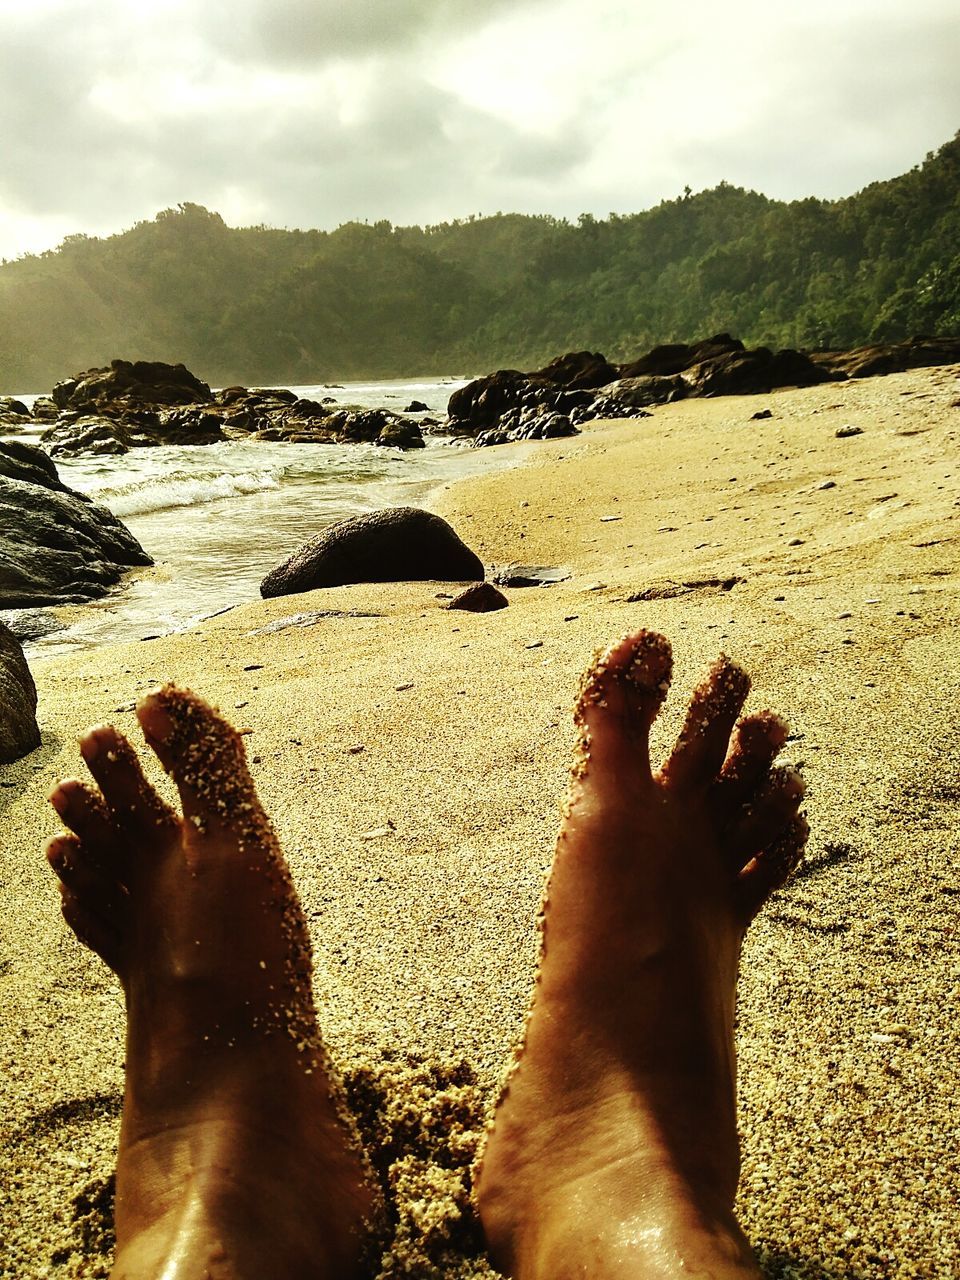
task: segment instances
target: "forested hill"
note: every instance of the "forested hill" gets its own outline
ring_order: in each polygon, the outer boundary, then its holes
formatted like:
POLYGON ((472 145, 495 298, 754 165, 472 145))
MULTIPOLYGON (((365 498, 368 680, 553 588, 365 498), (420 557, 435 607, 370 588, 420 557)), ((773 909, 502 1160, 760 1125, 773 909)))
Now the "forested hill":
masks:
POLYGON ((688 341, 719 330, 737 333, 749 344, 819 348, 897 339, 916 333, 960 333, 960 134, 917 168, 842 200, 779 202, 728 184, 666 202, 644 213, 599 220, 585 214, 575 226, 548 216, 496 215, 424 228, 352 223, 331 232, 227 227, 217 214, 187 203, 107 239, 70 236, 58 250, 0 265, 0 392, 47 390, 56 379, 115 358, 182 361, 210 383, 292 383, 537 366, 561 351, 588 347, 620 361, 663 341, 688 341))

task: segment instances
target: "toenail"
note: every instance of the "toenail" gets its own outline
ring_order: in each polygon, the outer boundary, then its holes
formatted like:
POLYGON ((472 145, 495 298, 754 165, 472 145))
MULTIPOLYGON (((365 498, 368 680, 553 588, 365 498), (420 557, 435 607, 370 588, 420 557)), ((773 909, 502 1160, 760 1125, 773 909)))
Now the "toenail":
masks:
POLYGON ((68 795, 58 786, 48 795, 48 800, 59 816, 63 817, 67 811, 70 803, 68 795))
POLYGON ((137 703, 137 710, 139 719, 146 735, 155 742, 164 743, 170 738, 174 725, 172 717, 162 700, 167 690, 162 686, 152 690, 137 703))
POLYGON ((63 850, 59 845, 53 844, 47 848, 46 855, 49 864, 54 871, 58 872, 64 868, 66 864, 66 856, 63 850))

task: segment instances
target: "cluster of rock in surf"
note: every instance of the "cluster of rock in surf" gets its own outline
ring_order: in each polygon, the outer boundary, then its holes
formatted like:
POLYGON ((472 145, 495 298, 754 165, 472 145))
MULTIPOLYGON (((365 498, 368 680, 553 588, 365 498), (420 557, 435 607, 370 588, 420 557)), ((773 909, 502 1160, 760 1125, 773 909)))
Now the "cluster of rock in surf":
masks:
POLYGON ((118 360, 59 383, 48 397, 40 397, 30 411, 22 402, 0 398, 0 423, 6 431, 46 425, 40 441, 51 456, 125 453, 131 448, 167 444, 201 445, 236 439, 307 443, 368 443, 407 450, 424 447, 423 431, 469 439, 477 446, 569 436, 585 421, 598 418, 644 417, 652 406, 688 397, 768 393, 777 388, 803 386, 960 361, 960 339, 919 338, 840 352, 808 352, 747 347, 726 333, 695 344, 664 344, 625 364, 610 363, 601 353, 569 352, 536 371, 497 370, 453 392, 445 420, 428 416, 428 406, 415 401, 400 414, 386 408, 362 409, 339 405, 334 398, 306 399, 289 390, 230 387, 215 392, 181 364, 118 360))
POLYGON ((40 397, 30 411, 21 401, 0 400, 0 423, 7 427, 47 424, 40 441, 51 456, 120 455, 133 448, 161 445, 208 445, 231 439, 247 439, 301 443, 370 443, 403 449, 423 448, 424 443, 419 423, 426 405, 414 410, 417 419, 384 409, 365 410, 340 407, 331 396, 319 401, 301 398, 288 389, 252 389, 236 386, 214 392, 182 364, 173 365, 157 362, 114 360, 109 367, 90 370, 57 384, 49 397, 40 397))

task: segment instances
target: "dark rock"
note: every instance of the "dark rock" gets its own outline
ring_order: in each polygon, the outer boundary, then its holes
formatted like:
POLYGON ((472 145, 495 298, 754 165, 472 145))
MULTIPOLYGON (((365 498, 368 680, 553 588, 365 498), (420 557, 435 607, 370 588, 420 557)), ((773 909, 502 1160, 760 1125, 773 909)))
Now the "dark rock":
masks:
POLYGON ((306 398, 298 398, 291 407, 291 412, 301 419, 326 418, 330 412, 326 402, 322 403, 306 398))
POLYGON ((406 408, 403 412, 410 413, 430 412, 429 406, 418 400, 413 400, 406 408))
POLYGON ((835 431, 835 437, 840 439, 853 437, 863 433, 863 429, 854 425, 846 425, 839 428, 835 431))
POLYGON ((384 426, 376 440, 377 445, 402 449, 425 448, 425 443, 419 427, 416 423, 402 420, 389 422, 384 426))
POLYGON ((333 415, 330 420, 331 425, 335 424, 338 440, 345 443, 352 442, 375 443, 391 419, 386 410, 362 410, 353 412, 342 411, 333 415))
POLYGON ((589 405, 574 410, 571 416, 571 422, 577 426, 589 421, 600 419, 641 419, 653 416, 647 410, 608 396, 601 391, 589 405))
POLYGON ((20 643, 9 629, 0 621, 0 764, 10 763, 29 753, 40 745, 41 740, 36 718, 37 692, 20 643))
POLYGON ((788 386, 809 386, 836 379, 836 375, 830 370, 815 363, 805 353, 789 350, 774 353, 768 348, 760 347, 755 349, 727 351, 699 361, 684 372, 685 379, 690 385, 692 394, 706 396, 748 394, 768 394, 773 388, 788 386))
POLYGON ((491 575, 491 581, 498 585, 517 588, 549 586, 567 580, 571 577, 570 571, 560 567, 517 564, 510 564, 497 568, 491 575))
POLYGON ((11 397, 0 397, 0 422, 15 425, 25 425, 30 419, 30 411, 24 403, 11 397))
POLYGON ((553 406, 558 412, 568 415, 577 409, 591 405, 596 397, 593 390, 584 388, 575 390, 565 390, 558 393, 553 402, 553 406))
POLYGON ((724 354, 744 350, 743 342, 724 333, 691 345, 681 343, 665 344, 653 348, 650 352, 634 361, 620 366, 619 378, 632 378, 646 375, 663 376, 675 375, 704 360, 712 359, 724 354))
POLYGON ((415 508, 402 507, 377 511, 335 523, 298 549, 291 557, 264 577, 260 593, 267 598, 322 588, 361 582, 410 581, 434 579, 459 581, 483 579, 483 564, 442 518, 415 508))
POLYGON ((36 422, 51 422, 56 421, 60 411, 50 396, 41 396, 36 399, 33 406, 32 417, 36 422))
POLYGON ((292 406, 298 399, 296 393, 286 388, 253 388, 248 392, 251 396, 256 397, 265 402, 276 401, 292 406))
POLYGON ((960 337, 945 337, 916 336, 898 343, 882 343, 859 347, 845 352, 820 352, 812 354, 812 360, 841 375, 852 378, 886 375, 922 367, 933 367, 945 364, 960 363, 960 337))
POLYGON ((75 419, 62 421, 46 429, 39 438, 52 457, 69 457, 81 454, 104 455, 120 455, 128 452, 131 446, 130 433, 126 427, 114 420, 92 417, 81 417, 75 419))
POLYGON ((480 432, 474 440, 474 447, 483 447, 528 440, 560 438, 578 434, 578 430, 567 416, 549 410, 539 411, 535 410, 524 411, 516 421, 515 425, 504 418, 500 427, 480 432))
POLYGON ((145 405, 154 406, 210 402, 213 398, 209 387, 197 378, 182 364, 170 365, 162 362, 130 361, 112 360, 109 367, 91 369, 56 385, 51 394, 57 409, 109 413, 109 409, 127 409, 145 405))
POLYGON ((63 492, 70 492, 60 480, 55 465, 49 456, 41 448, 21 442, 7 441, 0 443, 0 476, 63 492))
POLYGON ((476 612, 486 612, 499 610, 508 606, 509 602, 505 596, 490 582, 479 582, 459 593, 444 607, 448 609, 476 612))
POLYGON ((40 450, 24 444, 5 442, 0 443, 0 608, 19 608, 86 601, 102 595, 119 580, 127 567, 152 564, 152 560, 116 516, 63 485, 51 460, 40 450))
POLYGON ((751 420, 764 420, 771 419, 773 416, 772 411, 768 408, 758 411, 751 415, 751 420))
POLYGON ((203 445, 220 442, 226 438, 223 431, 223 417, 207 406, 190 406, 180 409, 162 411, 159 415, 159 426, 155 434, 158 443, 177 445, 203 445))
POLYGON ((672 402, 685 397, 689 392, 689 386, 680 375, 643 375, 629 377, 620 379, 603 388, 602 395, 605 399, 619 402, 627 406, 640 408, 672 402))
POLYGON ((617 367, 610 364, 602 354, 580 351, 558 356, 543 368, 527 375, 529 379, 559 384, 570 389, 593 389, 613 381, 619 376, 617 367))
POLYGON ((501 370, 473 381, 453 392, 448 403, 448 426, 452 433, 472 434, 496 424, 507 409, 518 407, 530 384, 529 377, 516 370, 501 370))

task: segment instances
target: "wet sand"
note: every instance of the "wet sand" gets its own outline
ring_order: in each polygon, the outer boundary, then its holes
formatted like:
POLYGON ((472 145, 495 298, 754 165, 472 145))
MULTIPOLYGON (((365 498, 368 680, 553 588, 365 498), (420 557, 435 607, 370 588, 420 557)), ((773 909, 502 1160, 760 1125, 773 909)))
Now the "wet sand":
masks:
POLYGON ((67 933, 40 845, 58 826, 44 799, 55 779, 82 771, 75 738, 90 722, 110 720, 139 740, 131 705, 140 692, 167 678, 195 687, 245 729, 257 784, 286 849, 314 937, 317 995, 327 1044, 396 1184, 399 1221, 382 1276, 489 1276, 465 1208, 463 1169, 526 1008, 537 950, 536 911, 557 825, 574 730, 569 713, 579 674, 595 647, 639 625, 663 630, 675 645, 675 690, 653 734, 665 751, 693 682, 721 648, 755 675, 749 707, 774 706, 796 729, 785 758, 803 766, 812 835, 803 871, 752 926, 744 955, 739 1034, 743 1174, 738 1212, 771 1277, 953 1277, 960 1273, 960 1028, 956 1014, 960 985, 960 637, 960 369, 953 367, 827 387, 664 406, 642 421, 590 424, 579 437, 540 444, 522 467, 450 486, 432 502, 486 562, 565 565, 571 579, 550 588, 509 589, 510 608, 487 616, 444 611, 445 584, 358 586, 245 605, 186 634, 35 663, 43 748, 0 772, 0 948, 3 1151, 0 1276, 104 1277, 109 1269, 109 1187, 122 1091, 123 1017, 113 977, 67 933), (280 624, 315 609, 342 612, 305 626, 280 624))

